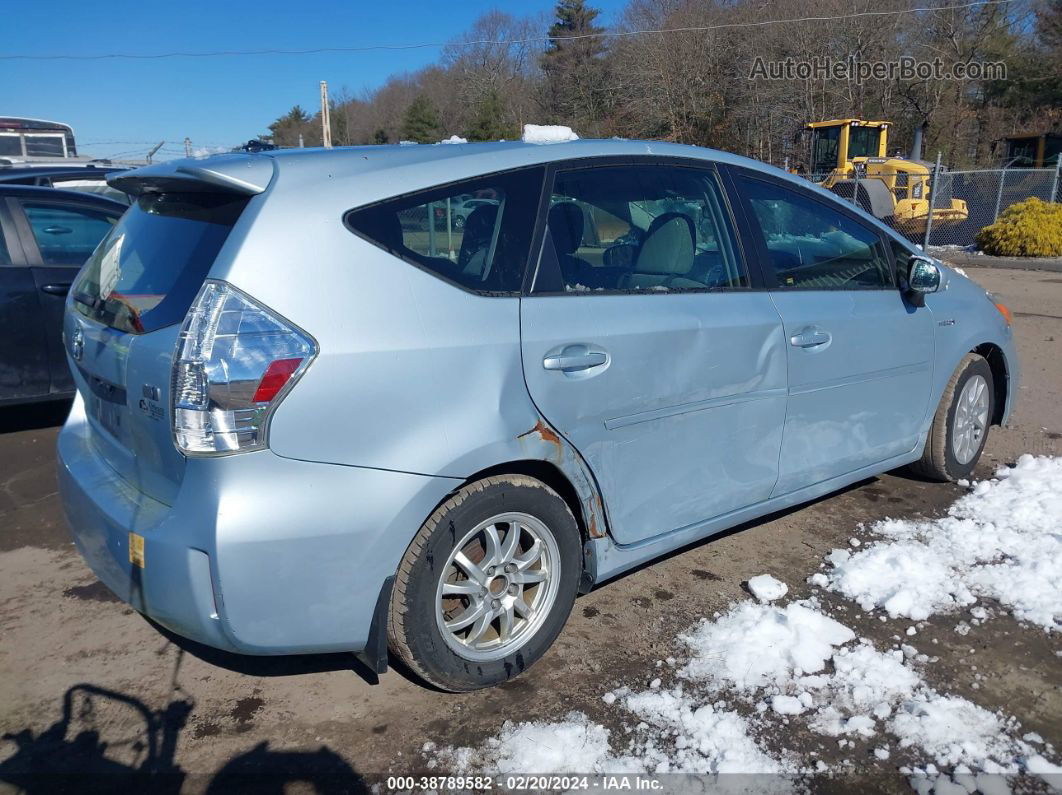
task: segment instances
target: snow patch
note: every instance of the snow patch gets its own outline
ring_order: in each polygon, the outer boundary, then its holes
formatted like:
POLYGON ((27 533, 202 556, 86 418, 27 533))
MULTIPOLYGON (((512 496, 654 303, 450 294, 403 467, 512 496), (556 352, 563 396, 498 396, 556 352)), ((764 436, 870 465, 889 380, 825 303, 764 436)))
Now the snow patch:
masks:
POLYGON ((749 579, 747 583, 750 591, 755 598, 761 602, 770 602, 781 598, 787 594, 788 590, 788 586, 779 580, 768 574, 762 574, 749 579))
POLYGON ((810 728, 819 734, 838 738, 842 748, 852 743, 845 738, 890 735, 900 748, 915 748, 942 768, 962 767, 994 774, 1017 774, 1035 752, 1027 742, 1012 737, 1016 722, 990 712, 962 698, 942 695, 932 689, 909 663, 917 654, 913 648, 878 651, 866 640, 851 644, 857 636, 847 627, 820 612, 813 599, 781 607, 747 602, 736 604, 714 621, 706 621, 684 638, 694 655, 679 675, 720 694, 731 693, 747 703, 756 703, 759 714, 804 715, 810 728))
POLYGON ((468 143, 468 140, 455 134, 449 137, 438 142, 438 143, 443 144, 461 144, 468 143))
POLYGON ((783 608, 742 601, 716 621, 706 621, 683 639, 694 650, 694 656, 680 674, 687 678, 704 681, 720 686, 729 685, 739 689, 747 689, 788 682, 796 675, 811 674, 822 670, 836 647, 853 639, 855 635, 850 629, 801 603, 792 603, 783 608))
POLYGON ((649 691, 627 697, 624 705, 650 728, 644 739, 634 741, 633 749, 648 772, 660 773, 677 772, 695 774, 739 773, 777 773, 793 772, 789 764, 772 758, 757 745, 750 735, 748 723, 738 714, 702 700, 680 688, 664 691, 649 691))
POLYGON ((552 143, 578 140, 579 136, 569 127, 558 125, 543 125, 525 124, 523 130, 522 141, 529 143, 552 143))
MULTIPOLYGON (((916 621, 975 604, 980 597, 998 600, 1018 618, 1050 631, 1062 630, 1062 458, 1023 456, 1014 467, 997 470, 995 479, 979 482, 950 508, 946 517, 930 520, 883 520, 869 529, 885 539, 855 552, 837 548, 826 558, 832 569, 824 577, 814 576, 814 584, 842 594, 856 601, 864 610, 883 609, 891 618, 905 617, 916 621)), ((982 609, 975 616, 986 615, 982 609)))
POLYGON ((805 708, 804 704, 798 697, 783 695, 772 696, 771 707, 776 713, 784 715, 794 715, 802 713, 805 708))
POLYGON ((572 712, 564 720, 554 723, 506 722, 498 736, 487 740, 482 749, 474 750, 469 748, 441 749, 437 752, 454 772, 462 773, 474 770, 489 770, 500 774, 544 771, 557 774, 638 772, 640 768, 629 760, 619 758, 612 753, 609 741, 610 733, 606 728, 593 722, 584 713, 572 712))
POLYGON ((746 718, 708 702, 678 688, 626 694, 620 703, 639 722, 627 731, 633 735, 624 753, 613 751, 611 732, 582 713, 572 712, 559 722, 505 722, 500 733, 477 748, 424 748, 425 755, 456 773, 484 772, 494 774, 544 772, 559 774, 685 773, 689 774, 752 773, 780 774, 776 790, 783 793, 789 789, 781 777, 795 774, 796 768, 791 762, 770 757, 752 738, 746 718))

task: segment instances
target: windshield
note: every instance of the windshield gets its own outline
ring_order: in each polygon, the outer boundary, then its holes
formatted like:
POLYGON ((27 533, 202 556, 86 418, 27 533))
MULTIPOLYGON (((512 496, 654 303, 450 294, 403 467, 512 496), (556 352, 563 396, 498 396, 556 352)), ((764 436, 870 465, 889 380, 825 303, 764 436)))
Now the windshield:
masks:
POLYGON ((141 195, 99 245, 80 273, 72 289, 74 305, 83 315, 122 331, 133 333, 149 332, 181 321, 247 200, 224 194, 190 193, 167 193, 141 195))
POLYGON ((848 158, 861 157, 879 157, 879 144, 881 133, 880 128, 874 127, 850 127, 848 158))

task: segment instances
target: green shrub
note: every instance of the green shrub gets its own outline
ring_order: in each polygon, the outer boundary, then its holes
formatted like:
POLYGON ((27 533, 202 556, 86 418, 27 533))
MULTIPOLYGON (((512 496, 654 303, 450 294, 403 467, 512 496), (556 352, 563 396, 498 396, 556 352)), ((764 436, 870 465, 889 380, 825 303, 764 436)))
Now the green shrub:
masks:
POLYGON ((1062 204, 1045 202, 1037 198, 1030 198, 1022 202, 1014 204, 1001 213, 996 222, 981 229, 976 238, 977 246, 987 254, 999 256, 1062 256, 1062 204))

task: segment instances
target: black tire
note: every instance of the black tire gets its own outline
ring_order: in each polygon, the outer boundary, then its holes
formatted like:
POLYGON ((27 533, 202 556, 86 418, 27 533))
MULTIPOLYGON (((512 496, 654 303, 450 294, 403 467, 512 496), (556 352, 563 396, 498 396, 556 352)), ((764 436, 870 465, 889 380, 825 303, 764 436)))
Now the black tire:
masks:
POLYGON ((953 481, 970 477, 974 470, 986 443, 990 425, 995 409, 994 383, 990 366, 982 356, 970 352, 963 359, 949 381, 936 412, 921 459, 909 466, 911 472, 927 479, 944 482, 953 481), (987 384, 988 404, 988 421, 972 459, 964 464, 959 462, 954 453, 953 435, 954 421, 958 400, 967 382, 976 375, 982 376, 987 384))
POLYGON ((445 502, 424 523, 407 550, 398 570, 389 612, 388 633, 390 650, 415 674, 438 689, 454 692, 469 691, 502 683, 524 672, 548 650, 565 624, 574 602, 581 573, 581 542, 579 528, 566 502, 550 486, 528 476, 493 476, 465 486, 445 502), (447 573, 451 553, 466 534, 492 517, 515 512, 526 514, 539 521, 552 536, 559 554, 556 597, 539 625, 510 654, 495 660, 474 660, 458 654, 444 638, 436 616, 439 582, 447 573))

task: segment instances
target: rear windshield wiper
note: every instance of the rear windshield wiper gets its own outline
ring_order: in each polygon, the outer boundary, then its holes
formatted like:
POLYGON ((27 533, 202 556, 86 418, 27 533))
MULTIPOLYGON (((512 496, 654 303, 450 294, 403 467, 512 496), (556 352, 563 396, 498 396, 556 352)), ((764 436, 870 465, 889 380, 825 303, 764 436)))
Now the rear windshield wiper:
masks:
POLYGON ((84 292, 78 292, 73 295, 74 301, 83 305, 94 311, 97 311, 102 308, 104 301, 98 297, 94 297, 84 292))

